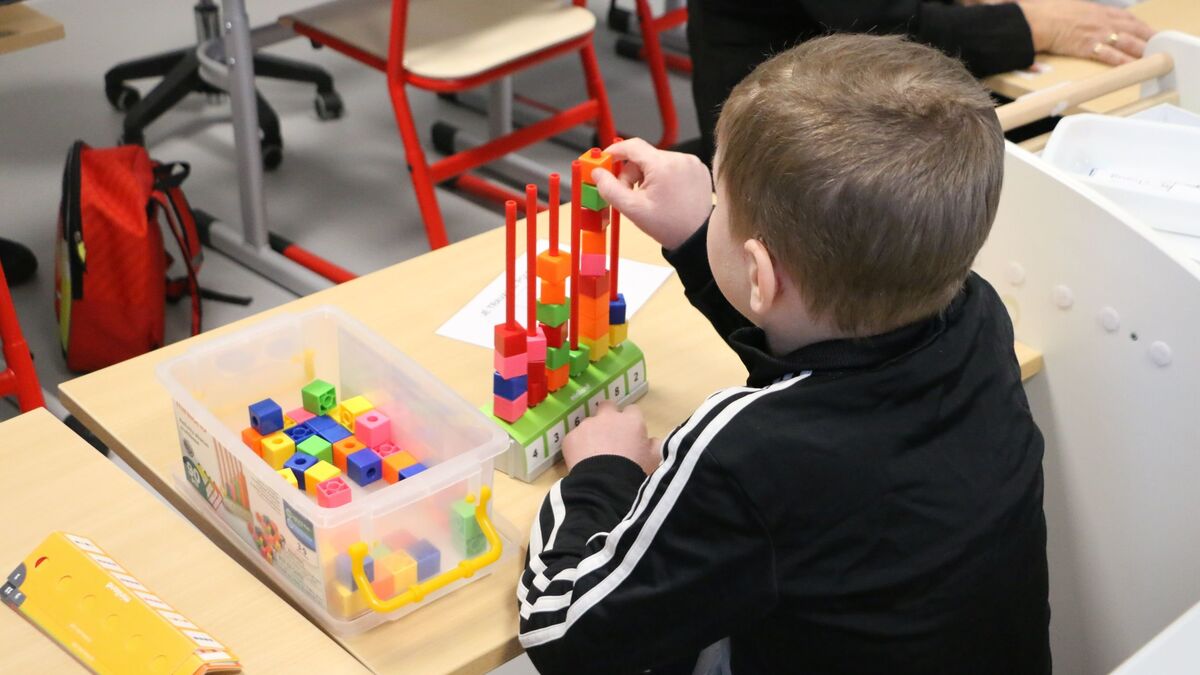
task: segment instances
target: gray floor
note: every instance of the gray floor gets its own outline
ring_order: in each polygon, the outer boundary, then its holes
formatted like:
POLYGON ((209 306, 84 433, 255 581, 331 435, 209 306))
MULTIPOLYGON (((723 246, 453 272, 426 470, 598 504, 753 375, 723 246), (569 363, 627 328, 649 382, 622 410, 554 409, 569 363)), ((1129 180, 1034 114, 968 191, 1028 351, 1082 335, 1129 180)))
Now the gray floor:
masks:
MULTIPOLYGON (((118 62, 185 45, 195 40, 190 1, 112 0, 99 2, 39 0, 28 3, 63 22, 67 39, 0 57, 0 235, 30 245, 42 264, 35 280, 12 290, 25 334, 33 349, 42 385, 49 393, 70 376, 59 353, 53 309, 53 242, 63 162, 71 142, 79 138, 99 147, 115 144, 122 120, 105 101, 102 83, 105 70, 118 62)), ((314 52, 305 40, 293 40, 269 51, 319 64, 332 74, 348 110, 340 121, 319 122, 312 108, 312 90, 305 86, 265 81, 259 87, 280 115, 285 147, 283 165, 265 179, 270 228, 360 274, 424 253, 428 249, 382 75, 327 49, 314 52)), ((193 170, 184 188, 192 204, 235 224, 239 214, 227 104, 210 105, 197 95, 160 119, 147 133, 147 146, 155 159, 190 162, 193 170)), ((658 114, 646 67, 613 55, 616 36, 601 24, 597 34, 598 52, 619 130, 656 140, 660 132, 658 114)), ((201 281, 212 289, 254 297, 249 308, 206 302, 205 323, 210 328, 288 301, 294 296, 216 253, 207 254, 201 281)), ((551 103, 568 104, 584 94, 577 58, 559 60, 517 78, 517 91, 551 103)), ((441 190, 439 200, 452 241, 501 225, 500 212, 441 190)), ((424 134, 434 119, 446 119, 482 135, 485 120, 423 92, 411 92, 411 100, 424 134)), ((671 76, 682 139, 696 136, 696 127, 687 79, 671 76)), ((307 3, 278 0, 254 0, 248 3, 253 24, 263 23, 307 3)), ((548 142, 523 153, 561 171, 576 153, 548 142)), ((180 336, 187 325, 184 306, 168 316, 168 336, 180 336)), ((532 670, 516 661, 502 670, 508 675, 532 670)), ((593 0, 590 7, 602 17, 608 1, 593 0)), ((12 416, 16 409, 3 402, 0 419, 12 416)))

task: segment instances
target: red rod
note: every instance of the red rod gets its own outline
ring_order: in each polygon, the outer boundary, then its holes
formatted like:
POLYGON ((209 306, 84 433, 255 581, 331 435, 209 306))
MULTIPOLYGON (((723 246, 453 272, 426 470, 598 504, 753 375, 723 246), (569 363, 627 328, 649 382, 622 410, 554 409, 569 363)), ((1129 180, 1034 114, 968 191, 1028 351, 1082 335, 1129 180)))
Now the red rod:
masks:
POLYGON ((579 277, 581 254, 580 242, 581 212, 581 163, 578 159, 571 164, 572 175, 571 192, 571 286, 570 309, 570 346, 572 350, 578 350, 578 345, 579 289, 579 277))
MULTIPOLYGON (((619 256, 621 213, 613 206, 610 210, 611 218, 610 227, 611 231, 609 272, 610 276, 610 301, 616 301, 618 292, 619 256)), ((614 176, 620 176, 622 165, 620 161, 614 161, 612 171, 614 176)), ((622 138, 614 138, 614 143, 622 142, 622 138)))
POLYGON ((526 216, 527 250, 527 334, 531 337, 537 335, 536 316, 536 297, 537 283, 536 268, 537 216, 538 192, 536 184, 526 184, 526 216))
POLYGON ((505 203, 506 221, 506 322, 511 327, 516 325, 515 316, 515 266, 516 244, 516 219, 517 201, 508 199, 505 203))
POLYGON ((560 199, 560 175, 556 172, 549 174, 549 246, 551 255, 557 256, 559 250, 559 221, 560 199))

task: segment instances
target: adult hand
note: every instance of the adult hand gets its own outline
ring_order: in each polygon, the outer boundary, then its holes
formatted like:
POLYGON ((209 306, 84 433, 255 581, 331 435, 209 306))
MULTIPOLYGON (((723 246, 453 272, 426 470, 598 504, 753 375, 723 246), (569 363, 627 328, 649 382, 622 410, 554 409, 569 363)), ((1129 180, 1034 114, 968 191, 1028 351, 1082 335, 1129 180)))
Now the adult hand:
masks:
POLYGON ((1022 10, 1030 27, 1035 51, 1093 59, 1111 65, 1119 65, 1130 62, 1143 55, 1145 43, 1156 31, 1125 10, 1082 0, 1024 0, 1017 3, 1022 10))
POLYGON ((667 249, 675 249, 702 226, 712 209, 712 179, 707 167, 694 155, 660 150, 641 139, 633 138, 612 145, 606 150, 623 163, 619 178, 604 170, 593 171, 592 175, 599 193, 609 203, 667 249))
POLYGON ((625 457, 635 462, 648 474, 658 467, 662 456, 655 452, 656 444, 648 437, 642 413, 636 405, 629 405, 621 412, 613 402, 603 402, 595 415, 587 418, 564 438, 563 455, 568 470, 573 469, 576 464, 588 458, 601 455, 615 455, 625 457))

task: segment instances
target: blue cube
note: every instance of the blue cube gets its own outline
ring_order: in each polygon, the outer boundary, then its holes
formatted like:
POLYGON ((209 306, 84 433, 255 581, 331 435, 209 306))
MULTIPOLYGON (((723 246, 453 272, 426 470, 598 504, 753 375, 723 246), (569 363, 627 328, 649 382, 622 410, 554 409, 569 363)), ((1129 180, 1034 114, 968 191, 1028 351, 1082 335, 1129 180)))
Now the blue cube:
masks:
POLYGON ((398 471, 398 476, 401 480, 409 478, 416 475, 421 472, 425 471, 427 467, 419 462, 403 468, 398 471))
POLYGON ((515 400, 528 391, 528 375, 523 375, 507 379, 503 378, 499 372, 493 372, 493 393, 510 401, 515 400))
POLYGON ((417 562, 418 582, 423 581, 439 573, 440 569, 440 551, 427 540, 421 539, 405 548, 408 554, 417 562))
POLYGON ((317 435, 323 438, 331 444, 336 443, 352 435, 350 431, 339 425, 318 431, 317 435))
POLYGON ((609 315, 609 325, 618 325, 626 323, 627 307, 623 294, 618 293, 616 299, 610 300, 609 315))
MULTIPOLYGON (((353 577, 351 570, 351 560, 348 553, 342 553, 337 556, 335 561, 336 579, 344 586, 354 591, 358 591, 358 586, 353 577)), ((374 561, 371 555, 367 555, 364 560, 363 564, 364 570, 369 581, 374 582, 374 561)))
POLYGON ((292 470, 297 480, 297 487, 301 490, 305 490, 305 472, 319 461, 317 458, 302 452, 297 452, 284 463, 284 468, 292 470))
POLYGON ((380 479, 382 475, 382 460, 372 449, 365 449, 349 454, 346 458, 347 475, 355 482, 361 486, 365 486, 380 479))
POLYGON ((288 436, 292 440, 295 445, 298 445, 306 439, 315 433, 305 422, 284 430, 284 434, 288 436))
POLYGON ((327 415, 323 415, 312 418, 305 422, 312 430, 316 434, 321 434, 321 432, 333 428, 340 428, 340 424, 335 420, 327 415))
POLYGON ((283 412, 280 406, 271 399, 267 398, 249 406, 250 425, 259 433, 265 436, 283 429, 284 424, 283 417, 283 412))

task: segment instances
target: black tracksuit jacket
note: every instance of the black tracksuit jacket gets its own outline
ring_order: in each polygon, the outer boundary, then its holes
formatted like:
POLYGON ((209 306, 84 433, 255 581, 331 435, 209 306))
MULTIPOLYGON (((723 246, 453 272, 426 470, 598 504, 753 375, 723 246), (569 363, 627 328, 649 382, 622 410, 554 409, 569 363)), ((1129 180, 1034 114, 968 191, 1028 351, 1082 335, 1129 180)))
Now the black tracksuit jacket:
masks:
POLYGON ((664 441, 664 462, 648 479, 632 461, 612 455, 587 459, 552 487, 532 527, 526 569, 518 584, 521 641, 541 673, 612 674, 677 669, 710 644, 728 636, 733 673, 1044 673, 1050 670, 1046 537, 1043 509, 1042 437, 1031 416, 1013 349, 1013 329, 1003 304, 988 283, 973 273, 951 305, 938 316, 880 336, 816 343, 782 357, 769 354, 763 333, 735 311, 720 294, 707 262, 704 228, 666 258, 677 268, 689 299, 727 340, 748 367, 748 385, 717 391, 664 441))

